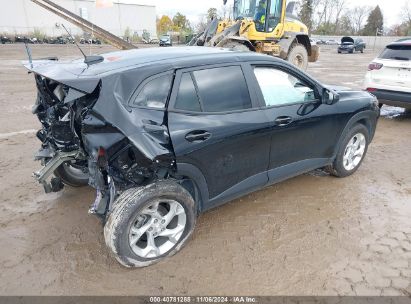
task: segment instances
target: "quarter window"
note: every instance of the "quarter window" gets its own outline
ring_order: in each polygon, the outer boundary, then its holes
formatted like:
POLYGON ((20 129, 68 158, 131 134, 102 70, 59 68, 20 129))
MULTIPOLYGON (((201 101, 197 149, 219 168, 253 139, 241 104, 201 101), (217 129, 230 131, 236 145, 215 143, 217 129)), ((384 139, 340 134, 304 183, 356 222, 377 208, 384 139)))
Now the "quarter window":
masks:
POLYGON ((239 110, 250 109, 252 105, 246 82, 242 70, 240 66, 232 66, 228 67, 224 67, 200 70, 193 72, 194 77, 197 84, 198 92, 203 108, 203 112, 219 112, 239 110))
POLYGON ((288 104, 295 104, 313 101, 316 99, 314 90, 307 85, 302 81, 290 74, 278 69, 266 67, 255 67, 254 72, 261 90, 265 103, 266 107, 277 106, 288 104))
POLYGON ((165 108, 165 107, 171 86, 172 77, 171 73, 166 75, 163 75, 155 78, 147 82, 140 91, 137 96, 132 103, 132 106, 139 106, 155 108, 165 108))

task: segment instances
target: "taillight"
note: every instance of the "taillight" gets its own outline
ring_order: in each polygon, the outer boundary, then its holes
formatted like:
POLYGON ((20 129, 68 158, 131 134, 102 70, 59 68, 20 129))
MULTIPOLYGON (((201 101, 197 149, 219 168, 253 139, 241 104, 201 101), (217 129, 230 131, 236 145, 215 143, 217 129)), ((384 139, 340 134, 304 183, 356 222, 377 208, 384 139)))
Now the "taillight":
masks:
POLYGON ((375 88, 367 88, 366 91, 370 92, 374 92, 378 90, 375 88))
POLYGON ((371 63, 370 63, 368 67, 368 71, 377 70, 381 69, 383 66, 383 64, 374 62, 373 62, 371 63))
POLYGON ((107 165, 107 157, 105 149, 102 147, 101 147, 98 149, 97 162, 98 167, 103 168, 105 168, 107 165))

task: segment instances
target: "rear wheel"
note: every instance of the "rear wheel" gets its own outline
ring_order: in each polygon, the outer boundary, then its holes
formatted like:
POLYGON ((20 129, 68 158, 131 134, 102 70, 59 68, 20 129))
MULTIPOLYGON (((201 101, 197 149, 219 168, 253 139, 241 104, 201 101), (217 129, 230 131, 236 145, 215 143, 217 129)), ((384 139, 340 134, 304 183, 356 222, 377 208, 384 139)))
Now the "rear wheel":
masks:
POLYGON ((304 71, 307 69, 308 65, 308 54, 307 50, 303 45, 299 44, 295 44, 289 51, 288 55, 286 60, 295 66, 304 71))
POLYGON ((126 267, 144 267, 158 262, 168 256, 172 256, 184 246, 192 233, 196 222, 195 204, 191 194, 180 185, 172 181, 158 181, 144 187, 133 188, 122 193, 116 201, 104 228, 104 235, 107 246, 111 249, 117 260, 126 267))
POLYGON ((62 182, 66 185, 73 187, 78 187, 87 186, 88 184, 89 176, 87 172, 87 168, 84 167, 79 165, 70 163, 71 162, 66 162, 59 166, 54 172, 56 176, 61 178, 62 182))

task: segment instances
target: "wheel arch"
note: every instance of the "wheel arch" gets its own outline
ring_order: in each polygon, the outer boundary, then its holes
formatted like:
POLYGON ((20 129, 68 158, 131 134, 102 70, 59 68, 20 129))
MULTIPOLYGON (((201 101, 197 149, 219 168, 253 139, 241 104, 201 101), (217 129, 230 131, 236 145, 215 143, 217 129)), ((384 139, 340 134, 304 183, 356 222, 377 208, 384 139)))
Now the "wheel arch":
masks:
POLYGON ((343 140, 345 136, 353 126, 357 124, 361 124, 365 126, 367 129, 369 133, 369 140, 371 141, 373 138, 375 133, 375 129, 373 126, 373 121, 377 119, 377 118, 374 111, 368 110, 367 111, 363 111, 355 114, 355 115, 350 118, 345 127, 341 133, 336 146, 334 150, 333 159, 335 158, 338 152, 343 140))
POLYGON ((177 172, 176 172, 178 179, 182 182, 181 184, 193 197, 195 201, 196 205, 197 212, 199 213, 204 210, 206 205, 209 200, 209 193, 207 183, 205 178, 201 171, 195 166, 191 164, 185 163, 177 163, 177 172), (192 186, 189 184, 191 182, 192 186), (185 181, 189 183, 185 183, 185 181))
POLYGON ((297 34, 295 39, 297 42, 297 43, 302 45, 306 48, 308 55, 309 56, 313 55, 312 54, 311 42, 310 41, 308 35, 304 34, 297 34))
POLYGON ((286 59, 290 51, 295 44, 300 44, 304 46, 306 48, 308 56, 310 57, 312 53, 311 44, 309 38, 307 34, 302 32, 285 32, 284 36, 278 43, 281 49, 280 56, 280 58, 285 59, 286 59))

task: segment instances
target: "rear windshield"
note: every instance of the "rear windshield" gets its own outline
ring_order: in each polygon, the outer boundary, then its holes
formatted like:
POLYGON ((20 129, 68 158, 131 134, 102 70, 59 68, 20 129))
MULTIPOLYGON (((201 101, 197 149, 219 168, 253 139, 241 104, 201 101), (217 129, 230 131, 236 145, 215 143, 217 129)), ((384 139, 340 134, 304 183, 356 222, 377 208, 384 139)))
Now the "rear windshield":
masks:
POLYGON ((411 60, 411 45, 392 45, 386 47, 379 57, 380 58, 385 59, 406 60, 406 61, 411 60))

